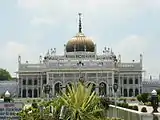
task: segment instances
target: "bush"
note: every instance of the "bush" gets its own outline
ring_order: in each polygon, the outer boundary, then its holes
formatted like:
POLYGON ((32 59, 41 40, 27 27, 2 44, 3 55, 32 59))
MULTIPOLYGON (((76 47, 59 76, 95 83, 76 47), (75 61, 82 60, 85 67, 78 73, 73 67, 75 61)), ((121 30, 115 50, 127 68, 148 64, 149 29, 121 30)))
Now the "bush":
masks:
POLYGON ((131 101, 136 101, 136 99, 135 98, 131 98, 130 102, 131 101))
POLYGON ((142 100, 143 103, 148 102, 149 93, 142 93, 142 94, 137 96, 137 99, 140 103, 142 100))
POLYGON ((117 106, 125 108, 128 108, 129 107, 128 103, 117 103, 117 106))
POLYGON ((133 109, 133 106, 128 106, 128 109, 133 109))
POLYGON ((137 107, 136 105, 132 107, 132 109, 138 111, 138 105, 137 107))
POLYGON ((141 112, 147 112, 146 106, 145 108, 144 106, 141 110, 141 112))
POLYGON ((137 95, 137 99, 140 103, 142 99, 142 96, 141 95, 137 95))
POLYGON ((32 107, 34 108, 38 108, 38 105, 35 100, 33 100, 32 107))
POLYGON ((148 102, 144 103, 144 105, 149 106, 151 106, 151 102, 148 102))

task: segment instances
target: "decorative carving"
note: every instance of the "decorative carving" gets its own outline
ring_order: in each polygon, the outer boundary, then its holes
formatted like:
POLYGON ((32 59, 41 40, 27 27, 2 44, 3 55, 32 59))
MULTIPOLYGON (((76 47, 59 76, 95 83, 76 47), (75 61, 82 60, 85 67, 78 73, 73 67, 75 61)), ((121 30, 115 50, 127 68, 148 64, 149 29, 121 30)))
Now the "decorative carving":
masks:
POLYGON ((40 54, 39 58, 41 64, 42 62, 42 56, 40 54))
POLYGON ((21 63, 21 56, 19 54, 18 59, 18 63, 21 63))

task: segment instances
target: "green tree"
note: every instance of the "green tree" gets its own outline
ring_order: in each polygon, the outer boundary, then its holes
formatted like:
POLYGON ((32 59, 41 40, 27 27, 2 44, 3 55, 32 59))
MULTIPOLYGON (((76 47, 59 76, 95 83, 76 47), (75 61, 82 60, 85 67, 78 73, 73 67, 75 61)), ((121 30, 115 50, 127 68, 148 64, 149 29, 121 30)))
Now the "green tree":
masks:
POLYGON ((12 77, 11 76, 9 72, 5 69, 2 69, 1 67, 0 72, 0 81, 7 80, 11 80, 12 77))
POLYGON ((137 96, 137 100, 140 102, 141 101, 144 103, 149 101, 149 93, 143 93, 137 96))

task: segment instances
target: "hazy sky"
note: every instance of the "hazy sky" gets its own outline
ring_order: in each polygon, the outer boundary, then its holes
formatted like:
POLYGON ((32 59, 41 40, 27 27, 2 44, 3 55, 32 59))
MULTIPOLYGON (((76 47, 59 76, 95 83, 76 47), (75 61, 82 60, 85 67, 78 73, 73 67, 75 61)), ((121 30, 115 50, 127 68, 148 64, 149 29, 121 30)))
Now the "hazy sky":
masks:
POLYGON ((0 54, 1 55, 0 62, 0 67, 8 69, 12 74, 17 70, 18 66, 17 62, 18 54, 22 55, 22 61, 24 62, 27 60, 34 63, 39 62, 39 56, 40 54, 44 55, 48 50, 48 49, 56 47, 57 49, 57 54, 63 54, 64 47, 63 49, 64 44, 76 34, 78 30, 78 17, 77 13, 79 12, 83 13, 83 31, 86 36, 93 38, 98 47, 98 54, 102 53, 104 46, 111 47, 116 55, 121 54, 123 62, 132 62, 132 60, 139 61, 139 56, 141 52, 143 55, 144 70, 147 71, 146 75, 152 74, 156 78, 160 72, 160 64, 159 66, 160 58, 160 40, 159 42, 160 34, 160 0, 0 0, 0 54))

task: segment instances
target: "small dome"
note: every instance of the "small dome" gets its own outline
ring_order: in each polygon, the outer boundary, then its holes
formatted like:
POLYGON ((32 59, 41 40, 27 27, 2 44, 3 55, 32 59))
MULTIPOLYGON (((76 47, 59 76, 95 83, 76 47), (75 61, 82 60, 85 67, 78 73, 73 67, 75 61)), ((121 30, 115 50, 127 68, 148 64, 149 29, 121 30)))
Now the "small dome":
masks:
POLYGON ((66 52, 82 51, 90 52, 94 52, 95 48, 94 42, 89 38, 84 35, 84 34, 79 32, 77 35, 70 40, 68 42, 66 46, 66 52))
POLYGON ((153 95, 157 95, 157 91, 155 90, 154 90, 150 93, 153 95))

